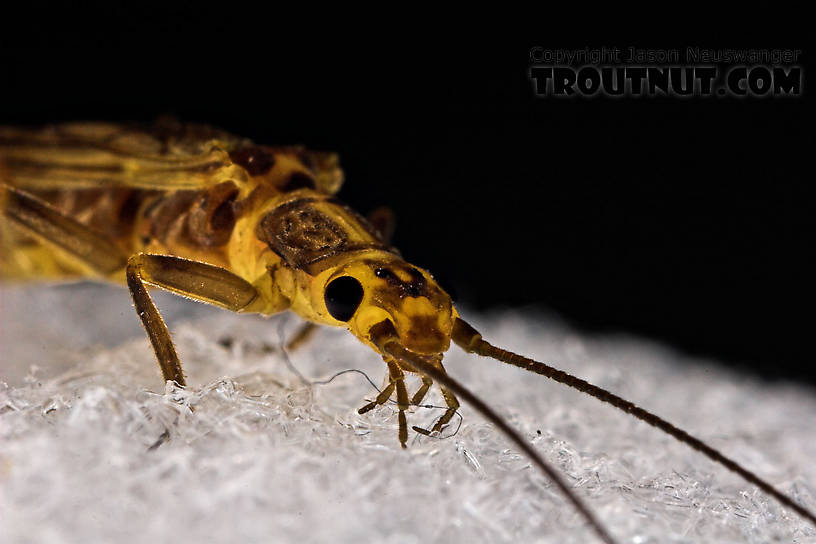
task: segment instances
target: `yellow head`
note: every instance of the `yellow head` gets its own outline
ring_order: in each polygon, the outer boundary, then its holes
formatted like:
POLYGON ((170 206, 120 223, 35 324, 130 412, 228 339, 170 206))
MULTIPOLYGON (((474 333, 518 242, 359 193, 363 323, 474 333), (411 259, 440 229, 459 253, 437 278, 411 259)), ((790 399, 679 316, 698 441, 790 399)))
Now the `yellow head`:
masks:
POLYGON ((345 326, 363 342, 374 347, 370 339, 371 327, 388 320, 396 331, 403 347, 417 354, 428 355, 442 354, 449 348, 453 324, 456 314, 449 295, 441 289, 429 273, 389 254, 389 258, 355 259, 316 277, 313 286, 312 305, 327 322, 336 325, 345 326))

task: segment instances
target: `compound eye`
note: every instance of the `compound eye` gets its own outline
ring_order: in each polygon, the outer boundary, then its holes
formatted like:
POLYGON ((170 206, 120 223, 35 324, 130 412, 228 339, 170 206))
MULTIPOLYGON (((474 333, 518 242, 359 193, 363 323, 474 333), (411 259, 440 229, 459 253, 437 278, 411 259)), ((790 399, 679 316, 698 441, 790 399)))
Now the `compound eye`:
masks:
POLYGON ((362 286, 358 280, 349 276, 342 276, 331 281, 326 288, 324 296, 325 305, 331 316, 339 321, 345 322, 351 319, 362 301, 363 295, 363 290, 362 286))

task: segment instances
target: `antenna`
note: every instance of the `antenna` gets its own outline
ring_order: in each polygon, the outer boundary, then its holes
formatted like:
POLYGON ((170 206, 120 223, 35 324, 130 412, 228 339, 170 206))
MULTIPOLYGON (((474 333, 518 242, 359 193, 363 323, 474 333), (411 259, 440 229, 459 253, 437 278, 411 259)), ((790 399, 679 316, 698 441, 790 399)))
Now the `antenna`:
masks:
POLYGON ((545 364, 494 346, 482 339, 482 335, 460 318, 456 318, 452 334, 453 341, 467 352, 487 357, 542 375, 592 396, 617 408, 661 430, 702 453, 715 462, 731 470, 776 499, 782 504, 792 509, 816 526, 816 515, 800 505, 752 472, 692 435, 661 418, 610 392, 574 376, 545 364))

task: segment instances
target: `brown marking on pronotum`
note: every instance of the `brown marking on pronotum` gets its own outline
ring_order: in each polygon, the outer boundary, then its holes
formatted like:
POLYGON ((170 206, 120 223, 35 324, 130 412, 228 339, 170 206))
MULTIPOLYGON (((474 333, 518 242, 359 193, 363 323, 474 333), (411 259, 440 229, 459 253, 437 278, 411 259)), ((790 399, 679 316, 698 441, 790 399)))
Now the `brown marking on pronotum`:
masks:
POLYGON ((314 198, 301 198, 280 205, 261 219, 256 230, 256 236, 265 243, 289 265, 301 269, 316 258, 322 258, 333 254, 345 247, 348 237, 342 227, 324 213, 313 208, 311 204, 319 200, 314 198))

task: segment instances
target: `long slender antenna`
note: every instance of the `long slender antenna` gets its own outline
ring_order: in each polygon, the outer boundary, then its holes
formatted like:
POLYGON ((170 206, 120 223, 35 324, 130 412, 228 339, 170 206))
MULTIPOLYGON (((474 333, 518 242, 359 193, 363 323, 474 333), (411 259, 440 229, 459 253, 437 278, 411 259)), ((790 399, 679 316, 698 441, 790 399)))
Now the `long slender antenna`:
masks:
POLYGON ((396 339, 396 334, 391 323, 387 321, 372 327, 370 334, 372 341, 386 354, 392 357, 407 367, 406 369, 428 377, 449 389, 468 403, 496 426, 540 468, 585 519, 601 540, 607 544, 615 544, 615 541, 589 509, 573 492, 558 473, 530 445, 527 441, 490 407, 457 381, 452 378, 445 372, 402 347, 396 339))
POLYGON ((501 361, 547 377, 592 396, 617 408, 667 433, 742 477, 776 499, 782 504, 792 509, 816 526, 816 516, 811 511, 796 503, 788 496, 776 490, 773 486, 722 453, 661 418, 610 392, 581 379, 542 363, 494 346, 482 339, 481 334, 461 319, 456 318, 451 339, 466 351, 501 361))

